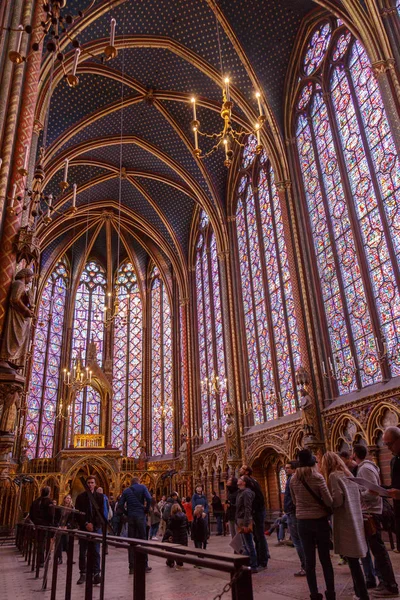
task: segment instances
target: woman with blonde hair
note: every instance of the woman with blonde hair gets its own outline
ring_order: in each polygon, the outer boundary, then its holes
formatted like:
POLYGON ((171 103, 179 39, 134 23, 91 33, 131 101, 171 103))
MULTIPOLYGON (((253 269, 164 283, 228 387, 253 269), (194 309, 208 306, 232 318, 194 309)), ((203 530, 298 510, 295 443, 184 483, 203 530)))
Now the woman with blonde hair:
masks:
POLYGON ((333 530, 334 552, 345 557, 350 569, 354 585, 355 594, 354 599, 368 600, 369 596, 359 559, 365 557, 367 553, 367 544, 365 539, 360 490, 359 486, 351 481, 353 476, 341 457, 333 452, 326 452, 322 459, 321 470, 327 482, 333 501, 333 530))

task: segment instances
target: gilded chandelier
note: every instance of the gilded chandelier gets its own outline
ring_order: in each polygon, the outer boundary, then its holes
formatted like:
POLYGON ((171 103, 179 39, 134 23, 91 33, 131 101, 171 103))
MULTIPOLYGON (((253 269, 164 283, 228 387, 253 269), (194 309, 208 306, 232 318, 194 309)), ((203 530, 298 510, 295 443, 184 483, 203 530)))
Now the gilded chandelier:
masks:
POLYGON ((232 113, 233 105, 230 94, 230 80, 225 76, 222 94, 222 103, 220 115, 224 122, 222 130, 218 133, 205 133, 200 130, 200 122, 197 118, 196 101, 195 97, 190 98, 193 108, 193 119, 191 124, 194 134, 194 140, 195 144, 194 155, 199 159, 206 158, 220 148, 224 147, 225 155, 224 165, 229 168, 232 162, 234 144, 244 147, 240 140, 246 135, 255 134, 257 139, 256 153, 260 154, 263 150, 260 133, 265 122, 266 118, 262 111, 261 98, 260 92, 256 92, 259 114, 257 120, 253 128, 247 131, 236 131, 232 125, 232 113), (198 139, 198 135, 215 140, 215 144, 209 151, 202 155, 202 151, 199 146, 198 139))

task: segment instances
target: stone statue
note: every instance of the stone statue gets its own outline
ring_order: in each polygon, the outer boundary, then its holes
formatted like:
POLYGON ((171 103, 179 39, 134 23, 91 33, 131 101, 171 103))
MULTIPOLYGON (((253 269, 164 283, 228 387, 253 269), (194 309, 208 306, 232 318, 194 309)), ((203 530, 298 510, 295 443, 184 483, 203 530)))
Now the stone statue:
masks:
POLYGON ((0 359, 6 367, 14 369, 20 369, 24 367, 30 339, 30 334, 31 320, 34 316, 31 299, 27 287, 32 281, 34 274, 32 270, 26 268, 20 270, 16 275, 11 287, 10 302, 7 315, 2 337, 2 343, 0 353, 0 359))
POLYGON ((179 451, 180 461, 182 462, 183 468, 184 469, 186 469, 187 461, 187 430, 186 425, 182 425, 180 432, 181 442, 181 446, 180 444, 179 451))
POLYGON ((20 385, 12 384, 7 385, 2 385, 0 388, 0 406, 2 410, 0 418, 0 434, 9 433, 14 433, 16 425, 17 411, 20 406, 20 401, 22 389, 20 385))
POLYGON ((302 397, 300 402, 301 416, 301 421, 304 433, 307 436, 314 436, 313 406, 312 399, 303 387, 300 392, 302 397))
POLYGON ((146 442, 142 439, 139 443, 139 449, 140 449, 138 461, 138 468, 141 470, 145 469, 145 464, 147 459, 146 446, 146 442))
POLYGON ((238 454, 238 449, 236 433, 236 428, 234 416, 235 416, 235 412, 232 404, 229 402, 225 405, 224 412, 226 417, 225 440, 226 449, 228 458, 237 458, 238 454))

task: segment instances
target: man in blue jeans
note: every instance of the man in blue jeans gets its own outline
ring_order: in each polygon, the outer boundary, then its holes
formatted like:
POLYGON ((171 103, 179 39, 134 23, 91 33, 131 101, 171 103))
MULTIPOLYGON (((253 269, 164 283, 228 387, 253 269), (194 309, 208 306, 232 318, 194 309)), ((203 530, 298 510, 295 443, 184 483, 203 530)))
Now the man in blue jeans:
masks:
POLYGON ((259 569, 265 569, 268 563, 268 559, 270 558, 267 541, 265 535, 265 520, 266 514, 264 497, 260 486, 257 480, 252 477, 252 469, 247 465, 243 465, 239 472, 240 476, 246 475, 251 480, 251 488, 255 495, 253 502, 253 533, 255 542, 258 564, 259 569))
POLYGON ((287 516, 288 529, 294 546, 300 559, 301 569, 293 574, 296 576, 306 576, 305 565, 305 558, 304 553, 298 533, 298 527, 294 504, 292 500, 290 488, 290 481, 292 476, 295 472, 297 465, 297 461, 289 461, 285 466, 285 470, 287 477, 287 479, 284 496, 284 511, 287 516))
MULTIPOLYGON (((139 483, 139 478, 133 477, 131 486, 125 489, 119 501, 118 506, 119 512, 126 511, 128 519, 128 537, 146 540, 146 513, 148 512, 151 502, 151 496, 145 485, 139 483)), ((129 557, 129 574, 134 574, 134 553, 133 546, 130 546, 128 555, 129 557)), ((146 554, 146 572, 153 570, 148 565, 146 554)))

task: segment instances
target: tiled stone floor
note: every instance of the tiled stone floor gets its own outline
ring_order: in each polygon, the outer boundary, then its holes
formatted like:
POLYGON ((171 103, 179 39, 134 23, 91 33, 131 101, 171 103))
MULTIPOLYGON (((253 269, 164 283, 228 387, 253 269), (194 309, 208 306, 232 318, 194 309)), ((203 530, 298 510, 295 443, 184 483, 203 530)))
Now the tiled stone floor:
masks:
MULTIPOLYGON (((153 570, 147 577, 147 600, 210 600, 221 591, 229 577, 207 569, 199 570, 187 565, 180 571, 170 570, 162 559, 152 558, 150 562, 153 570)), ((270 543, 271 559, 267 570, 253 576, 254 600, 306 600, 309 596, 305 578, 294 578, 293 573, 299 567, 295 549, 286 546, 275 547, 275 537, 270 543)), ((51 592, 41 592, 41 580, 35 580, 29 568, 15 548, 11 546, 1 546, 0 551, 0 600, 29 600, 40 599, 49 600, 51 592)), ((126 550, 110 548, 107 560, 105 600, 128 600, 133 597, 133 577, 128 574, 126 550)), ((347 566, 338 566, 338 556, 333 556, 337 597, 341 600, 351 600, 353 596, 350 575, 347 566)), ((211 537, 210 547, 214 551, 230 552, 229 538, 211 537)), ((76 581, 79 576, 78 566, 74 565, 72 600, 82 600, 85 596, 83 586, 76 586, 76 581)), ((65 592, 64 586, 66 567, 65 563, 59 567, 59 580, 57 588, 57 600, 63 600, 65 592)), ((400 555, 390 552, 391 557, 398 580, 400 583, 400 555)), ((317 569, 321 592, 324 588, 321 569, 317 569)), ((94 589, 94 600, 99 599, 99 586, 94 589)), ((223 599, 231 598, 230 592, 223 599)))

